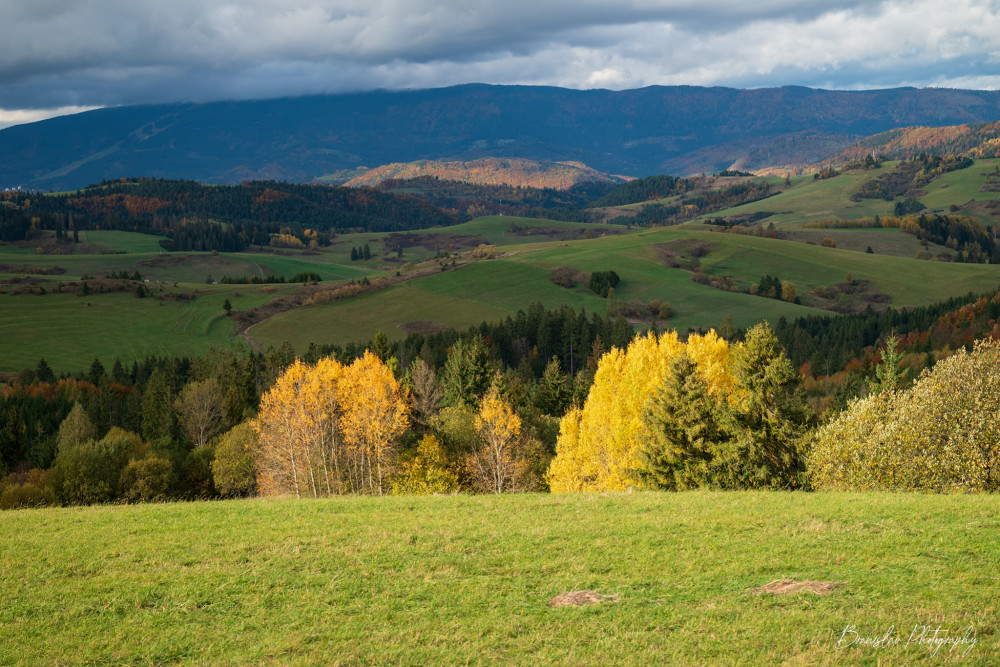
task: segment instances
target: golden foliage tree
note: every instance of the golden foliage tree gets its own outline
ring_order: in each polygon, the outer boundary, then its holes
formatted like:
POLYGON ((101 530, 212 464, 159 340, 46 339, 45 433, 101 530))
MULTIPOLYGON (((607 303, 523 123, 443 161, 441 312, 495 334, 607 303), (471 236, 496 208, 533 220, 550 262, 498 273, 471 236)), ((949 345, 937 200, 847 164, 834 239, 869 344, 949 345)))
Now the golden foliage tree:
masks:
POLYGON ((396 451, 396 440, 408 426, 408 395, 396 381, 391 370, 373 354, 368 352, 347 368, 332 358, 321 359, 315 366, 294 361, 262 399, 258 418, 252 424, 259 436, 258 481, 260 492, 265 495, 291 494, 318 497, 350 491, 384 493, 386 477, 391 471, 396 451))
POLYGON ((310 367, 296 359, 277 380, 275 384, 262 398, 258 417, 253 423, 254 430, 258 433, 260 444, 260 458, 258 462, 258 486, 262 495, 280 495, 293 493, 298 497, 308 490, 305 466, 308 459, 307 452, 309 442, 304 412, 303 389, 310 371, 310 367))
POLYGON ((520 454, 521 420, 503 399, 495 383, 488 390, 484 396, 474 422, 477 435, 473 449, 467 459, 467 467, 474 484, 480 491, 498 493, 513 490, 525 463, 520 454))
POLYGON ((704 335, 692 334, 686 343, 680 341, 676 332, 671 331, 660 335, 650 334, 635 339, 626 350, 614 348, 601 358, 593 383, 583 408, 571 410, 562 418, 555 456, 549 468, 547 478, 552 492, 597 491, 618 491, 644 486, 637 473, 641 465, 640 447, 653 436, 643 418, 644 407, 666 376, 671 361, 683 352, 694 362, 706 385, 709 396, 718 401, 731 392, 733 383, 728 364, 729 345, 713 331, 704 335))
POLYGON ((342 404, 343 413, 341 424, 348 452, 350 477, 355 490, 363 489, 381 495, 385 494, 387 477, 391 472, 396 450, 397 439, 408 427, 409 401, 408 392, 398 384, 391 370, 369 350, 345 370, 339 387, 346 400, 342 404))

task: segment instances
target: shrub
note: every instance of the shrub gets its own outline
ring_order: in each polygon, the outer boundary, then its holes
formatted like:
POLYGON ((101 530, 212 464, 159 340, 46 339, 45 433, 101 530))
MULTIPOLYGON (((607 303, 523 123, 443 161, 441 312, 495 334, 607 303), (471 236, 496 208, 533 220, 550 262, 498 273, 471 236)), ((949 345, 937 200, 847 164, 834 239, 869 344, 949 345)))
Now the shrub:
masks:
POLYGON ((62 502, 70 504, 86 504, 110 502, 119 496, 121 475, 131 456, 141 450, 143 444, 139 436, 113 427, 101 441, 92 440, 59 452, 52 470, 52 482, 56 497, 62 502))
POLYGON ((171 461, 157 456, 150 456, 142 459, 130 461, 123 470, 120 478, 121 494, 124 499, 130 502, 147 502, 164 498, 171 483, 173 471, 171 461))
POLYGON ((620 281, 618 274, 614 270, 608 271, 598 271, 591 274, 589 281, 589 289, 596 294, 602 297, 607 297, 610 289, 616 287, 620 281))
POLYGON ((478 259, 494 259, 497 255, 496 246, 487 244, 479 244, 471 253, 471 257, 478 259))
POLYGON ((215 456, 211 465, 214 484, 219 493, 225 496, 251 496, 257 493, 257 470, 256 461, 258 445, 258 436, 247 421, 235 427, 218 439, 215 449, 215 456))
POLYGON ((846 490, 994 491, 1000 487, 1000 342, 981 340, 970 354, 962 350, 925 372, 911 388, 902 392, 888 390, 854 402, 834 420, 819 430, 809 461, 814 486, 819 489, 846 490))
POLYGON ((0 495, 0 510, 37 507, 57 504, 54 493, 50 486, 40 486, 33 483, 10 485, 0 495))
POLYGON ((454 492, 458 490, 459 482, 457 475, 449 468, 447 454, 437 438, 431 434, 427 434, 419 442, 415 454, 401 462, 397 472, 391 480, 392 492, 396 495, 409 494, 424 495, 454 492))

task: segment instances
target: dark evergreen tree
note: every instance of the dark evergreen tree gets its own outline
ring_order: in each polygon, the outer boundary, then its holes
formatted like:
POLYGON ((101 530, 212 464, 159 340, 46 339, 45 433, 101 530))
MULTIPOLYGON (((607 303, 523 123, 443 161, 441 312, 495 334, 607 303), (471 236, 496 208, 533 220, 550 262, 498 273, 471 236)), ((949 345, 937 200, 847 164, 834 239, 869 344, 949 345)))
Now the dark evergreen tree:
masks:
POLYGON ((743 393, 740 401, 722 403, 719 422, 728 439, 720 446, 719 467, 714 479, 725 488, 752 489, 756 488, 787 489, 799 488, 805 484, 805 462, 801 442, 811 423, 801 386, 801 378, 789 360, 773 331, 765 322, 755 326, 747 334, 744 344, 731 352, 734 379, 743 393))
POLYGON ((442 382, 445 402, 449 405, 476 405, 489 387, 495 370, 487 347, 482 337, 477 334, 468 340, 459 340, 452 348, 444 365, 442 382))
POLYGON ((51 368, 44 358, 41 358, 35 370, 36 379, 40 382, 54 382, 56 378, 51 368))
POLYGON ((712 464, 720 442, 725 439, 717 423, 714 406, 716 401, 709 395, 707 386, 696 365, 685 353, 671 361, 666 377, 642 415, 653 438, 640 449, 640 477, 652 488, 679 490, 709 486, 716 483, 712 464))
POLYGON ((545 414, 559 417, 563 415, 571 402, 573 394, 571 380, 563 371, 558 358, 553 356, 547 365, 534 393, 534 405, 545 414))

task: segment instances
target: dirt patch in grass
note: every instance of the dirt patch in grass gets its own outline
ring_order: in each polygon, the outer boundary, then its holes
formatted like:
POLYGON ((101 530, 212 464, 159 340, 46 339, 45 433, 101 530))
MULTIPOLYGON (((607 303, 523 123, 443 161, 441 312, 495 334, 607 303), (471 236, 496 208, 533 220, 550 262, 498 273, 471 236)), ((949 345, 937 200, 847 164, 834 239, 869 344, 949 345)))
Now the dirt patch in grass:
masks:
POLYGON ((408 248, 418 246, 439 252, 452 252, 475 248, 483 244, 490 244, 489 238, 479 235, 466 235, 443 232, 435 234, 409 233, 392 233, 382 239, 384 251, 389 253, 408 248))
POLYGON ((799 582, 789 579, 779 579, 762 586, 749 591, 754 594, 790 595, 804 591, 810 592, 822 596, 830 595, 837 588, 843 585, 842 582, 822 581, 803 581, 799 582))
POLYGON ((161 255, 157 257, 138 261, 138 265, 142 266, 158 268, 163 267, 172 267, 185 262, 188 256, 178 255, 161 255))
POLYGON ((623 234, 626 230, 604 227, 567 227, 545 226, 531 226, 521 227, 512 223, 509 230, 515 235, 521 237, 538 237, 551 240, 558 240, 562 241, 587 239, 611 235, 623 234))
POLYGON ((419 319, 412 321, 400 324, 396 326, 407 335, 414 334, 419 334, 428 335, 443 332, 448 330, 452 327, 425 319, 419 319))
POLYGON ((580 284, 586 284, 589 280, 590 276, 585 272, 568 267, 557 267, 550 276, 550 280, 556 285, 567 288, 573 288, 580 284))
POLYGON ((556 596, 549 600, 548 604, 550 607, 557 608, 568 606, 589 606, 605 602, 616 602, 620 600, 620 596, 613 594, 607 595, 588 590, 581 590, 564 593, 556 596))
POLYGON ((651 244, 657 252, 661 263, 670 268, 679 268, 687 266, 693 269, 698 264, 697 260, 715 249, 716 243, 695 239, 679 239, 665 243, 651 244))
POLYGON ((856 280, 852 279, 832 286, 819 286, 810 291, 803 300, 803 304, 845 314, 864 312, 870 304, 878 313, 886 310, 891 302, 891 295, 876 291, 869 280, 856 280))

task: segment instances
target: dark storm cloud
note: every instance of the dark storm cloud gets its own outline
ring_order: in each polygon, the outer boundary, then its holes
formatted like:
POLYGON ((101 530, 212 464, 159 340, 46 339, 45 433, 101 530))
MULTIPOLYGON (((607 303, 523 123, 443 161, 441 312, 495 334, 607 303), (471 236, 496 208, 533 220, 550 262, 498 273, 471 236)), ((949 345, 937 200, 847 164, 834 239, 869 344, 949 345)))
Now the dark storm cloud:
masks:
POLYGON ((236 3, 205 0, 0 0, 0 111, 0 126, 17 110, 188 100, 267 97, 363 89, 429 87, 468 82, 545 84, 581 88, 598 87, 623 88, 657 84, 756 86, 791 83, 840 88, 904 85, 957 85, 996 88, 1000 43, 999 2, 918 0, 899 2, 784 0, 741 1, 563 0, 247 0, 236 3))

